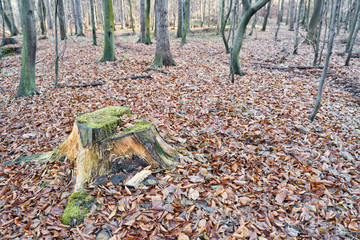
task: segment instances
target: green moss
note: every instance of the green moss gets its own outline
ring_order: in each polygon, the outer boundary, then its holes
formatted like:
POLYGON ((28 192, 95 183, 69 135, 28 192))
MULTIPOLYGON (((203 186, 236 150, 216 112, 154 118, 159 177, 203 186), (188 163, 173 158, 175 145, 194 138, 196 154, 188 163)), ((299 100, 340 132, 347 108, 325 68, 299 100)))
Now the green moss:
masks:
POLYGON ((153 126, 154 125, 150 122, 143 120, 140 121, 135 123, 133 123, 135 124, 131 127, 126 128, 119 134, 122 135, 128 134, 133 132, 142 131, 147 129, 153 126))
POLYGON ((91 207, 95 201, 95 199, 84 191, 79 191, 74 193, 70 196, 70 197, 66 206, 66 208, 62 216, 62 221, 61 219, 62 224, 66 225, 73 226, 77 225, 83 222, 84 219, 89 212, 91 207))
POLYGON ((1 49, 1 54, 4 56, 10 56, 12 55, 21 53, 21 48, 19 47, 9 47, 1 49))
POLYGON ((39 185, 42 187, 44 187, 50 184, 50 182, 43 182, 39 185))
POLYGON ((77 120, 80 123, 86 124, 88 128, 101 128, 109 124, 117 123, 118 122, 120 117, 125 114, 130 114, 130 109, 127 107, 110 106, 90 113, 84 114, 78 117, 77 120))

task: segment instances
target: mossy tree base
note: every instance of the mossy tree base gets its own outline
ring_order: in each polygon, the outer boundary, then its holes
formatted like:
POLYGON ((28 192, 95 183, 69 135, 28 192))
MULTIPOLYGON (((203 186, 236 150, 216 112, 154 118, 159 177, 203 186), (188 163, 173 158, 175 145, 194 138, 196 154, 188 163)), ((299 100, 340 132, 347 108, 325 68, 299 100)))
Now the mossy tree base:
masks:
POLYGON ((89 212, 90 214, 90 210, 95 201, 94 197, 93 197, 89 195, 84 191, 79 191, 71 194, 68 201, 61 220, 62 224, 71 226, 75 226, 83 222, 84 219, 89 212))
POLYGON ((177 159, 177 153, 175 149, 164 141, 153 124, 143 121, 135 123, 133 127, 125 128, 119 135, 114 135, 118 126, 121 126, 121 116, 130 113, 129 109, 125 107, 108 107, 94 112, 82 115, 76 119, 71 133, 67 139, 55 150, 51 158, 53 160, 59 160, 65 157, 76 164, 76 180, 75 191, 83 189, 86 181, 93 177, 117 172, 121 171, 130 172, 146 166, 151 165, 161 168, 170 168, 176 165, 177 159))

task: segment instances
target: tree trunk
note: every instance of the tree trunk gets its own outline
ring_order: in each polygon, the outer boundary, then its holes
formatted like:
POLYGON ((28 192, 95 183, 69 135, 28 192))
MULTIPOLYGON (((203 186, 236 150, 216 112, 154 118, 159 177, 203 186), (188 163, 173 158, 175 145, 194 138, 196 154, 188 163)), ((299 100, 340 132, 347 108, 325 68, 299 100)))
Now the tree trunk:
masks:
POLYGON ((21 18, 23 34, 22 59, 21 57, 21 76, 20 81, 17 92, 15 98, 32 95, 38 93, 36 89, 35 82, 35 70, 36 48, 36 30, 34 8, 34 0, 21 0, 21 18))
POLYGON ((244 11, 240 21, 237 28, 235 40, 233 44, 231 57, 230 62, 230 71, 231 75, 235 74, 239 75, 243 75, 245 74, 240 68, 239 60, 239 56, 242 45, 244 38, 246 27, 250 20, 253 15, 267 3, 271 0, 258 0, 254 5, 250 5, 248 0, 242 0, 244 8, 244 11))
POLYGON ((132 8, 131 0, 128 0, 129 8, 130 26, 133 32, 133 34, 135 34, 134 25, 134 21, 133 17, 132 8))
POLYGON ((277 26, 276 32, 275 35, 275 41, 279 40, 278 39, 278 34, 281 24, 283 16, 284 5, 284 1, 285 0, 279 0, 279 5, 280 3, 280 1, 281 1, 281 6, 278 11, 277 26))
POLYGON ((140 0, 140 34, 139 39, 138 41, 142 43, 145 43, 145 30, 146 32, 145 27, 145 0, 140 0))
POLYGON ((49 29, 53 29, 52 17, 51 14, 49 0, 45 0, 45 4, 47 19, 47 25, 49 29))
POLYGON ((347 40, 346 47, 345 51, 347 52, 349 51, 353 36, 359 14, 360 10, 360 0, 356 0, 354 4, 356 4, 355 11, 353 18, 352 18, 349 30, 349 35, 347 40))
POLYGON ((182 38, 183 28, 183 11, 184 9, 183 4, 183 0, 178 0, 178 20, 177 33, 176 37, 178 38, 182 38))
POLYGON ((261 31, 265 31, 266 29, 267 24, 268 20, 271 10, 271 1, 266 5, 268 5, 267 7, 266 14, 264 18, 264 20, 261 31))
POLYGON ((324 66, 319 85, 318 92, 314 108, 312 112, 309 117, 310 120, 313 121, 315 117, 320 106, 322 96, 323 88, 329 65, 330 59, 332 52, 333 45, 335 34, 336 23, 340 6, 340 0, 334 0, 333 4, 332 15, 330 26, 329 40, 327 49, 327 53, 324 66))
POLYGON ((354 31, 353 37, 351 41, 349 49, 347 53, 347 57, 345 62, 345 66, 349 66, 349 64, 352 52, 353 47, 356 41, 357 35, 359 31, 360 27, 360 18, 358 15, 358 19, 356 29, 354 31))
POLYGON ((97 46, 96 31, 95 17, 95 13, 94 0, 90 0, 90 4, 91 18, 92 31, 93 41, 93 45, 96 46, 97 46))
POLYGON ((3 5, 2 0, 0 0, 0 11, 2 18, 2 41, 4 42, 6 36, 5 33, 5 11, 3 9, 3 5))
POLYGON ((184 9, 183 28, 181 44, 183 45, 186 44, 186 39, 188 30, 188 26, 189 22, 188 23, 189 17, 189 0, 184 0, 184 9))
POLYGON ((170 50, 170 46, 168 30, 168 4, 167 0, 156 0, 156 26, 157 30, 156 39, 156 45, 155 56, 153 64, 154 67, 172 66, 176 65, 175 61, 174 61, 170 50))
POLYGON ((230 0, 228 11, 226 15, 227 16, 224 16, 225 2, 225 0, 222 0, 221 19, 221 26, 220 31, 225 48, 226 52, 226 53, 230 53, 230 50, 228 40, 225 35, 225 30, 228 20, 230 16, 232 5, 232 0, 230 0))
POLYGON ((125 107, 119 107, 112 106, 90 113, 79 116, 75 121, 72 132, 69 136, 53 153, 51 159, 58 160, 65 157, 76 164, 76 179, 75 192, 83 188, 86 181, 94 177, 124 171, 128 173, 149 165, 152 165, 159 168, 167 168, 174 167, 177 162, 177 151, 162 138, 153 124, 143 121, 135 123, 133 127, 126 128, 120 133, 114 136, 117 127, 121 125, 121 116, 130 113, 129 109, 125 107))
POLYGON ((298 51, 299 43, 299 34, 300 22, 300 18, 302 11, 303 4, 304 0, 300 0, 299 5, 298 15, 296 29, 296 37, 294 47, 293 54, 296 55, 298 54, 297 49, 298 51))
POLYGON ((151 40, 150 27, 150 14, 151 4, 151 0, 146 0, 145 17, 145 29, 146 27, 145 36, 145 44, 150 45, 148 44, 152 44, 151 40))
POLYGON ((123 0, 120 0, 120 4, 119 2, 120 6, 119 6, 120 8, 120 15, 121 29, 124 29, 124 7, 123 0))
POLYGON ((104 47, 103 56, 101 60, 100 59, 101 62, 110 61, 115 61, 115 50, 114 29, 114 24, 113 11, 112 0, 103 0, 104 29, 104 47))
POLYGON ((65 40, 66 38, 66 28, 65 13, 63 0, 58 0, 58 16, 60 32, 60 38, 61 40, 65 40))
POLYGON ((190 27, 191 21, 190 23, 191 9, 191 1, 189 0, 185 0, 184 3, 184 9, 186 6, 185 12, 184 12, 186 16, 187 20, 187 23, 186 30, 188 34, 190 31, 190 27), (188 1, 187 5, 186 2, 186 1, 188 1))
POLYGON ((46 37, 47 37, 47 33, 46 18, 46 12, 44 0, 39 0, 38 3, 38 9, 40 22, 41 34, 46 37))
POLYGON ((80 0, 75 0, 75 16, 76 32, 76 36, 84 36, 83 25, 82 13, 81 2, 80 0))
POLYGON ((294 31, 295 16, 295 12, 296 6, 295 0, 291 0, 290 18, 289 31, 294 31))
POLYGON ((55 0, 55 15, 54 20, 55 28, 55 80, 54 87, 57 87, 58 83, 58 76, 59 68, 58 63, 59 59, 58 52, 58 30, 57 32, 58 26, 57 28, 58 8, 59 0, 55 0))
POLYGON ((310 20, 308 33, 307 35, 307 39, 312 42, 315 43, 316 39, 316 30, 321 16, 322 0, 315 0, 314 8, 312 16, 310 20))
POLYGON ((19 33, 18 29, 17 29, 14 16, 12 7, 11 2, 12 1, 8 0, 7 1, 8 4, 7 4, 9 16, 11 23, 11 36, 17 36, 19 33))
MULTIPOLYGON (((319 24, 317 32, 314 52, 313 66, 316 66, 317 64, 318 57, 319 53, 320 44, 320 40, 322 29, 322 24, 323 18, 320 18, 319 24)), ((321 6, 320 13, 321 14, 323 13, 324 9, 325 0, 321 0, 323 1, 321 6)), ((324 18, 326 22, 327 14, 324 18)), ((326 36, 326 32, 325 30, 324 37, 326 36)), ((326 27, 325 28, 326 30, 326 27)))

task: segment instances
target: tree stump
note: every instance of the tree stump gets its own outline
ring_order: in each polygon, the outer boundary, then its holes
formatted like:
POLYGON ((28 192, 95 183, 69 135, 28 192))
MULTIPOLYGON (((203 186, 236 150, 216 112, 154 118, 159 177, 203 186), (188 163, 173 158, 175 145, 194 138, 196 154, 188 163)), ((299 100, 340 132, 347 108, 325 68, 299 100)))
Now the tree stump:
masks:
POLYGON ((75 191, 84 188, 84 183, 92 177, 123 171, 130 172, 139 168, 151 165, 161 168, 170 168, 176 165, 178 158, 177 151, 171 146, 161 137, 156 128, 152 123, 145 121, 136 122, 132 127, 126 128, 120 133, 115 135, 117 127, 122 125, 121 116, 125 114, 130 114, 130 109, 126 107, 120 107, 110 106, 90 113, 79 116, 74 123, 72 131, 68 138, 53 152, 51 160, 59 160, 64 157, 75 163, 76 169, 76 180, 75 191))

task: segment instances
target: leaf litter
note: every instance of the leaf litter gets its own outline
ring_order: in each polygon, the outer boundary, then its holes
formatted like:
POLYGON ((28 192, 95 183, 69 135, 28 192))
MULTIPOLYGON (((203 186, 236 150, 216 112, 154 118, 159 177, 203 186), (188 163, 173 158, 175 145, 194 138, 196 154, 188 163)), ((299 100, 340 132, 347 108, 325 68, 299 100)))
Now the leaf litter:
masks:
MULTIPOLYGON (((6 57, 0 63, 2 71, 1 86, 9 91, 0 95, 0 146, 1 162, 53 149, 66 138, 77 115, 93 111, 106 106, 114 105, 130 107, 134 115, 125 121, 147 119, 156 124, 164 138, 178 146, 182 156, 177 168, 154 173, 155 183, 133 188, 122 185, 120 180, 108 181, 86 191, 98 201, 82 224, 73 228, 61 224, 61 216, 74 185, 73 167, 67 162, 9 165, 0 164, 0 235, 7 239, 37 238, 50 239, 57 238, 92 239, 105 232, 114 239, 229 239, 307 238, 346 239, 359 237, 360 193, 359 189, 360 125, 359 101, 348 92, 331 84, 325 87, 321 108, 314 122, 308 120, 316 95, 320 70, 301 70, 285 71, 263 68, 256 61, 278 66, 311 65, 312 51, 310 46, 301 45, 297 56, 288 55, 284 61, 282 49, 293 46, 287 31, 281 31, 283 38, 280 44, 274 45, 272 33, 258 33, 256 37, 246 40, 240 56, 240 62, 247 75, 236 78, 235 84, 230 84, 228 73, 229 56, 225 54, 220 39, 216 37, 190 37, 186 46, 180 46, 180 39, 171 39, 172 51, 178 66, 161 69, 169 74, 151 71, 152 79, 112 80, 127 76, 141 75, 143 70, 151 66, 155 45, 147 46, 136 43, 136 38, 116 38, 117 62, 99 63, 103 47, 91 45, 90 37, 69 39, 60 66, 60 84, 67 85, 101 81, 105 85, 85 88, 52 88, 54 77, 52 69, 53 44, 50 40, 38 41, 37 87, 41 95, 12 100, 19 80, 20 55, 6 57)), ((360 61, 353 60, 350 67, 343 67, 341 54, 334 54, 328 82, 344 79, 359 83, 360 61)), ((344 47, 338 39, 334 52, 341 53, 344 47)))

